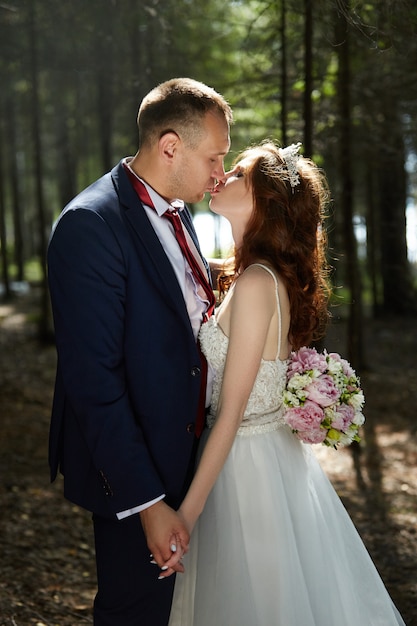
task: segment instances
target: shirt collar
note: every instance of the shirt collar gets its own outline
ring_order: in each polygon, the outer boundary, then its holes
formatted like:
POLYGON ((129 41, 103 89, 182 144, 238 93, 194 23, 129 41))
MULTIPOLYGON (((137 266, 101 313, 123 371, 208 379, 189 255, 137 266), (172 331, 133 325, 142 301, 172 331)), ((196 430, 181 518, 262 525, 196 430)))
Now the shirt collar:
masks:
POLYGON ((183 210, 184 206, 184 202, 180 199, 176 199, 169 203, 161 196, 145 181, 136 174, 130 166, 130 162, 132 159, 132 157, 128 157, 124 159, 124 163, 128 166, 130 171, 144 184, 150 196, 155 208, 155 210, 160 217, 168 210, 175 209, 179 211, 183 210))

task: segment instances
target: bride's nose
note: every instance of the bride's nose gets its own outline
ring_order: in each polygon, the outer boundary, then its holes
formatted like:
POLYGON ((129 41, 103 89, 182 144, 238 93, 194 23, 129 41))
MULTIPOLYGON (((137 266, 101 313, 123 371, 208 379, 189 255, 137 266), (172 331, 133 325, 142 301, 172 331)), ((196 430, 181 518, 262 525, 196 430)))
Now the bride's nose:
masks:
POLYGON ((220 183, 225 184, 225 183, 228 179, 233 174, 234 170, 233 169, 226 172, 222 176, 218 178, 218 183, 220 183))

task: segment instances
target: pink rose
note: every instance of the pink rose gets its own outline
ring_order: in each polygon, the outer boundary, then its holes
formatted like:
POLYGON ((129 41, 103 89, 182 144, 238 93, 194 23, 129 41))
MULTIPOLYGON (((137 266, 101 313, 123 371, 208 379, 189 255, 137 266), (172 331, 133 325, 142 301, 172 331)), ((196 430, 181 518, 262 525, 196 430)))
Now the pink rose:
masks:
POLYGON ((285 416, 286 422, 293 430, 300 431, 306 431, 311 432, 321 430, 320 425, 324 417, 324 413, 322 409, 313 402, 307 400, 303 406, 291 408, 286 411, 285 416))
POLYGON ((326 429, 321 428, 316 431, 299 431, 295 434, 299 439, 305 443, 312 444, 318 444, 323 442, 327 435, 326 429))
POLYGON ((355 416, 355 412, 352 406, 346 404, 342 404, 336 408, 336 414, 338 418, 337 421, 337 426, 335 421, 332 422, 332 427, 343 432, 345 432, 353 422, 355 416))
POLYGON ((344 427, 344 421, 343 414, 334 411, 332 414, 331 424, 331 428, 338 431, 343 431, 344 427))
POLYGON ((324 374, 318 378, 313 380, 306 388, 307 396, 310 401, 314 402, 323 407, 327 407, 335 403, 340 398, 340 392, 335 385, 331 376, 324 374))
POLYGON ((355 372, 348 361, 344 359, 337 353, 330 353, 328 356, 333 360, 341 363, 343 371, 344 374, 349 378, 354 375, 355 375, 355 372))
POLYGON ((291 361, 289 365, 287 374, 288 380, 293 375, 297 373, 303 373, 309 370, 317 370, 321 372, 326 371, 327 367, 326 358, 321 354, 320 354, 313 348, 302 347, 298 351, 291 353, 291 361))

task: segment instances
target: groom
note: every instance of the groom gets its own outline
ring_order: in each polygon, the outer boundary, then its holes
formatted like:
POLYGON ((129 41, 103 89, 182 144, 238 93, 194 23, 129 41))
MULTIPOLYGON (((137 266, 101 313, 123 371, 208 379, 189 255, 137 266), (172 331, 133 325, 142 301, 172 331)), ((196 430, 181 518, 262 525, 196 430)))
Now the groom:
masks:
MULTIPOLYGON (((60 470, 64 476, 65 497, 93 513, 98 584, 94 607, 95 626, 164 626, 168 622, 175 576, 165 578, 159 567, 171 556, 170 537, 177 536, 179 558, 190 537, 175 511, 186 490, 192 464, 202 367, 196 337, 208 305, 175 237, 170 221, 163 215, 178 198, 190 203, 199 202, 224 173, 224 158, 230 148, 229 129, 233 113, 223 97, 204 84, 182 77, 159 85, 144 98, 138 113, 139 149, 135 157, 124 159, 111 171, 79 194, 63 211, 53 229, 48 250, 49 283, 54 317, 58 361, 50 433, 50 464, 52 481, 60 470), (156 564, 150 564, 150 552, 156 564)), ((188 208, 184 206, 180 212, 183 223, 199 249, 188 208)), ((178 561, 176 571, 183 570, 178 561)))

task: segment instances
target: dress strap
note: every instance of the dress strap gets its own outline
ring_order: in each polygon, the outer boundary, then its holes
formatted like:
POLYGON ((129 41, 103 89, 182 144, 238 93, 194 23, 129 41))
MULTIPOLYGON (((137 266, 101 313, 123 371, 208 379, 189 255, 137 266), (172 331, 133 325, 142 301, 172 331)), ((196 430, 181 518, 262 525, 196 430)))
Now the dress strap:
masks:
POLYGON ((267 266, 263 264, 259 263, 254 263, 250 266, 258 266, 262 268, 268 272, 272 276, 274 280, 276 289, 275 290, 277 303, 278 321, 278 340, 277 357, 278 359, 281 352, 281 342, 282 326, 281 309, 279 296, 278 289, 278 281, 276 276, 274 272, 267 266))

